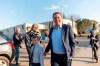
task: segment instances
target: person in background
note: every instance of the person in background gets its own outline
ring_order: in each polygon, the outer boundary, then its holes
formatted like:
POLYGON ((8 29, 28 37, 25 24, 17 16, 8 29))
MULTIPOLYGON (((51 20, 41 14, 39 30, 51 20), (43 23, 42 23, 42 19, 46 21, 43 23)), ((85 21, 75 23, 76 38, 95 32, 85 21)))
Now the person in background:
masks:
POLYGON ((44 55, 45 57, 51 48, 51 66, 71 66, 72 60, 72 58, 74 54, 75 47, 75 43, 74 34, 70 25, 64 24, 62 24, 63 20, 62 15, 60 12, 55 12, 53 15, 53 20, 55 24, 53 27, 51 27, 49 34, 49 41, 44 53, 44 55))
POLYGON ((33 24, 30 31, 29 32, 29 36, 31 37, 35 35, 39 36, 40 37, 39 27, 38 24, 33 24))
POLYGON ((78 41, 76 39, 76 34, 74 33, 75 42, 78 44, 78 41))
MULTIPOLYGON (((29 32, 31 29, 31 27, 29 26, 26 28, 27 30, 26 34, 25 32, 24 40, 25 44, 29 57, 29 63, 30 61, 30 56, 31 44, 31 37, 29 36, 29 32)), ((29 65, 30 66, 30 62, 29 65)))
POLYGON ((40 44, 39 40, 40 40, 38 36, 36 35, 35 37, 35 35, 31 38, 32 40, 31 53, 31 66, 44 66, 44 55, 43 57, 44 50, 42 46, 40 44))
POLYGON ((40 41, 40 45, 45 48, 45 46, 42 42, 40 33, 39 29, 39 25, 37 24, 33 24, 31 28, 31 32, 30 30, 29 34, 31 37, 36 35, 39 36, 40 41))
POLYGON ((19 64, 19 61, 20 51, 22 39, 22 35, 19 27, 15 29, 17 30, 16 31, 13 36, 13 40, 16 52, 16 57, 15 58, 16 64, 19 64))
POLYGON ((49 37, 49 32, 47 31, 45 31, 45 36, 48 37, 49 37))
POLYGON ((93 29, 92 30, 89 37, 90 38, 90 42, 89 43, 91 46, 92 50, 94 54, 93 55, 96 60, 96 62, 98 62, 98 58, 97 54, 99 41, 99 37, 96 33, 96 31, 97 30, 93 29))

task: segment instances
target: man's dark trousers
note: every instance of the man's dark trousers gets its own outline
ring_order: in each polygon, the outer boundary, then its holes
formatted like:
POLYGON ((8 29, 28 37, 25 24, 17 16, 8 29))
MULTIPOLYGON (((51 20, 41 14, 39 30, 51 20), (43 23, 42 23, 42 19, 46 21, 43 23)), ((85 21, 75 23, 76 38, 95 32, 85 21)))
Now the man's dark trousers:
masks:
POLYGON ((53 54, 53 55, 51 59, 51 66, 71 66, 72 60, 73 59, 69 59, 67 62, 66 54, 53 54))
POLYGON ((30 53, 31 49, 29 45, 28 47, 26 44, 27 53, 28 51, 29 61, 29 66, 30 66, 30 59, 31 61, 30 53))
POLYGON ((98 59, 97 53, 98 47, 95 43, 93 47, 92 48, 92 49, 94 53, 94 57, 97 61, 98 59))

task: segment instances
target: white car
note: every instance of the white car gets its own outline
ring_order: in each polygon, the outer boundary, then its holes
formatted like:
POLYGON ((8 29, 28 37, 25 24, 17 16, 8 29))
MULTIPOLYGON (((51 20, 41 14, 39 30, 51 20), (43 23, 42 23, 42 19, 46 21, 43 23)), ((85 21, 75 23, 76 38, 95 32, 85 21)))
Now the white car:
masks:
POLYGON ((8 37, 3 34, 0 34, 0 66, 9 66, 9 65, 13 60, 15 57, 15 49, 13 44, 8 37))

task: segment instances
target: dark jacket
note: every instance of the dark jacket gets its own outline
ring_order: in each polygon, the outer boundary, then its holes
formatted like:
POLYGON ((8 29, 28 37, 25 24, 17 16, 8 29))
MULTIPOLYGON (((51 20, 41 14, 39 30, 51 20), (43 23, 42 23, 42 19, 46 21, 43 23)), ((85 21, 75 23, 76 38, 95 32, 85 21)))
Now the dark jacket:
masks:
POLYGON ((22 39, 22 35, 15 32, 13 36, 13 41, 15 46, 16 45, 21 46, 22 39), (19 40, 16 38, 16 34, 18 36, 19 40))
POLYGON ((92 33, 89 37, 90 39, 89 45, 90 43, 90 45, 95 44, 98 42, 99 42, 99 36, 97 35, 94 36, 92 33), (96 40, 92 39, 93 36, 96 40))
MULTIPOLYGON (((67 60, 68 59, 73 56, 75 48, 75 45, 74 34, 70 25, 63 24, 62 27, 62 39, 66 52, 67 56, 67 60)), ((52 38, 51 38, 53 30, 53 26, 50 30, 49 37, 49 42, 46 48, 45 52, 48 52, 51 48, 51 59, 52 57, 53 51, 52 42, 52 38)))
POLYGON ((31 47, 31 37, 29 36, 29 32, 27 32, 24 36, 25 45, 28 47, 31 47))

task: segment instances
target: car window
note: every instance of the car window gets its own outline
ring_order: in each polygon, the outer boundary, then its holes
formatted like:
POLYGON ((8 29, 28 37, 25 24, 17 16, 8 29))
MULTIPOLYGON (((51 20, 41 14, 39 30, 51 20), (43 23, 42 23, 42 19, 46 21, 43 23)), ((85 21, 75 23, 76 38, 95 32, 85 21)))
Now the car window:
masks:
POLYGON ((0 34, 0 43, 5 43, 3 42, 11 41, 8 37, 3 34, 0 34))
POLYGON ((8 41, 5 39, 4 39, 1 35, 0 38, 0 43, 4 43, 8 41))

